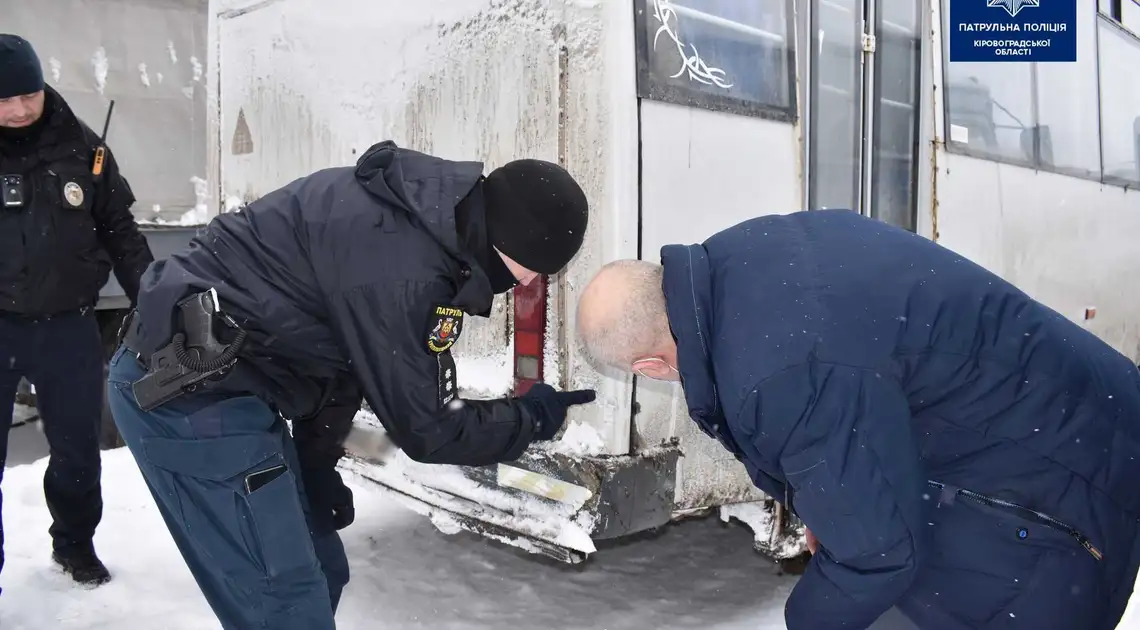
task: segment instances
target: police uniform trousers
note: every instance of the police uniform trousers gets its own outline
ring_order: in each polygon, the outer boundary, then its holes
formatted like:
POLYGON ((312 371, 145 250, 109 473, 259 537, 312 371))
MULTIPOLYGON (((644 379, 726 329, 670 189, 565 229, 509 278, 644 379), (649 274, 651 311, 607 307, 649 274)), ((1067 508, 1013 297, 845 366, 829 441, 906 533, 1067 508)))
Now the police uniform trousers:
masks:
MULTIPOLYGON (((102 517, 101 472, 99 437, 103 405, 103 351, 99 328, 92 309, 83 309, 47 317, 35 318, 0 312, 0 480, 4 471, 16 393, 21 377, 34 384, 44 432, 51 450, 44 480, 45 499, 53 521, 49 529, 55 549, 65 554, 72 549, 90 549, 94 532, 102 517)), ((0 523, 0 570, 3 566, 3 527, 0 523)))
POLYGON ((139 408, 130 385, 145 374, 144 366, 123 346, 111 360, 107 390, 108 400, 117 426, 140 469, 177 546, 204 595, 225 630, 330 630, 335 628, 333 618, 340 595, 350 575, 342 542, 335 530, 314 531, 308 501, 300 479, 297 453, 284 421, 257 397, 209 392, 187 394, 145 413, 139 408))

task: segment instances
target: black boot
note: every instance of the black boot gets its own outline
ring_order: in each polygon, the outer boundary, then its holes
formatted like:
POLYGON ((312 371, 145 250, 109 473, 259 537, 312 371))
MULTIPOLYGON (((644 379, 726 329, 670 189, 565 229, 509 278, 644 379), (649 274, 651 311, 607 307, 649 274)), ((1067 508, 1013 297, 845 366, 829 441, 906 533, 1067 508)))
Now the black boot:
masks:
POLYGON ((58 549, 53 551, 52 558, 55 563, 77 583, 92 586, 97 586, 108 582, 111 578, 110 573, 97 556, 93 548, 74 548, 58 549))

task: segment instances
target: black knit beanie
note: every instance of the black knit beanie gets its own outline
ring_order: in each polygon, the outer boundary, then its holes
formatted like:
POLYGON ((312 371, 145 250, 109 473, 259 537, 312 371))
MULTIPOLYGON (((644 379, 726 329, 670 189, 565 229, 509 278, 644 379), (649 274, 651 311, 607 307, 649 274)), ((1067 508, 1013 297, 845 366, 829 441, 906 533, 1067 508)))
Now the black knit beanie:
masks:
POLYGON ((491 242, 498 250, 525 268, 546 275, 556 274, 565 267, 581 247, 588 222, 588 203, 584 192, 567 171, 558 165, 540 160, 526 159, 511 162, 493 171, 486 177, 483 188, 487 228, 491 242))
POLYGON ((0 34, 0 99, 31 94, 44 90, 45 86, 41 63, 32 46, 28 41, 16 35, 0 34))

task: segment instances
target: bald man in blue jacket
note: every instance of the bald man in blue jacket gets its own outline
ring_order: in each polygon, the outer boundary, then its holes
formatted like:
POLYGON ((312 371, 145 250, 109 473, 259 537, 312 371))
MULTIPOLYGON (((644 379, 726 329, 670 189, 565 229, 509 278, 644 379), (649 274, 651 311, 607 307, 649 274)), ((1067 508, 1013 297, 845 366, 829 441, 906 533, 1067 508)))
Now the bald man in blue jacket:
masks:
POLYGON ((1131 595, 1140 558, 1140 373, 1131 361, 1101 340, 979 266, 922 237, 842 209, 757 218, 724 230, 699 245, 663 247, 660 264, 624 260, 605 266, 581 295, 578 333, 596 360, 654 379, 681 381, 692 419, 742 461, 757 486, 796 513, 818 540, 819 549, 786 603, 789 630, 860 630, 895 606, 923 630, 1010 629, 1110 630, 1116 627, 1131 595))

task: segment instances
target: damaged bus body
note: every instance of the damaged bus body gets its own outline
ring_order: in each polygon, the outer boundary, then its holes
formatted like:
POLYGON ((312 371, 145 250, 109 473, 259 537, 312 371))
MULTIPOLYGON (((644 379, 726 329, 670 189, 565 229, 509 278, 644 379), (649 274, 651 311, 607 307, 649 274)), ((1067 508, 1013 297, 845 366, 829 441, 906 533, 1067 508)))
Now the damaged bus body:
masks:
MULTIPOLYGON (((844 206, 936 239, 1008 277, 1062 312, 1080 317, 1085 305, 1100 301, 1102 317, 1088 325, 1120 349, 1135 355, 1140 332, 1127 318, 1140 310, 1140 299, 1088 281, 1077 260, 1102 250, 1097 277, 1138 270, 1137 253, 1123 241, 1110 257, 1116 235, 1140 230, 1140 194, 1105 182, 1098 162, 1095 178, 1046 171, 1040 163, 983 155, 985 134, 959 132, 947 142, 943 128, 994 129, 990 100, 969 121, 953 90, 944 101, 940 29, 944 5, 846 0, 611 0, 210 0, 210 193, 237 206, 320 168, 349 164, 381 139, 452 159, 482 159, 488 169, 522 156, 562 163, 583 184, 591 203, 590 229, 581 253, 566 272, 498 299, 489 320, 473 321, 454 350, 460 387, 468 397, 498 397, 543 381, 564 389, 593 387, 599 402, 573 411, 561 441, 533 447, 516 462, 481 468, 422 465, 398 453, 379 459, 373 449, 359 449, 342 466, 388 489, 447 533, 464 529, 569 562, 582 561, 600 542, 659 527, 685 515, 716 510, 753 527, 757 549, 778 560, 803 553, 802 524, 754 487, 740 462, 689 420, 681 388, 593 369, 577 349, 573 320, 577 293, 604 262, 617 258, 655 259, 662 244, 698 242, 718 230, 755 215, 844 206), (1074 227, 1072 244, 1047 243, 1037 224, 1041 212, 1074 227), (1017 261, 1045 251, 1067 258, 1046 275, 1017 261), (1081 205, 1101 208, 1096 217, 1074 211, 1081 205), (1097 221, 1116 222, 1108 229, 1089 229, 1097 221)), ((1113 168, 1140 181, 1134 151, 1113 168)), ((380 425, 366 409, 356 417, 360 428, 380 425)), ((1040 160, 1040 142, 1029 142, 1029 160, 1040 160)))

